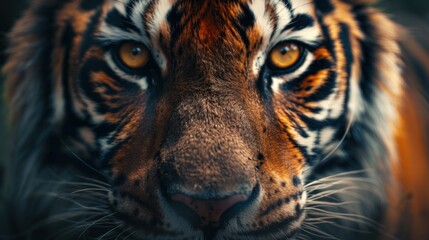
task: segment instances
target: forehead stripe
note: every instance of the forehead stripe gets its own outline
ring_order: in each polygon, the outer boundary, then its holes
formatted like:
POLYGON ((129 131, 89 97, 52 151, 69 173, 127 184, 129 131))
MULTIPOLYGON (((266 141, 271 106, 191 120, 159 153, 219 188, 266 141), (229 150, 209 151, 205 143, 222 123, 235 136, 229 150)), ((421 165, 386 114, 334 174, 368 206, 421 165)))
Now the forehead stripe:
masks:
POLYGON ((318 21, 325 40, 324 42, 325 46, 331 54, 333 59, 335 60, 337 59, 337 55, 335 51, 334 50, 333 38, 331 36, 328 26, 325 25, 323 21, 323 17, 319 15, 318 16, 318 21))
POLYGON ((102 12, 100 8, 99 10, 97 10, 95 14, 91 17, 84 34, 82 43, 81 43, 79 51, 79 59, 82 59, 87 50, 90 48, 93 42, 93 38, 92 37, 96 29, 101 17, 102 12))
POLYGON ((301 30, 305 28, 312 27, 314 26, 314 21, 309 15, 303 14, 298 14, 294 16, 293 15, 292 21, 282 29, 281 33, 286 32, 284 31, 291 30, 296 31, 301 30))
POLYGON ((168 11, 167 16, 167 20, 170 27, 171 49, 175 48, 178 39, 180 35, 180 33, 181 25, 185 25, 189 20, 188 18, 186 21, 182 21, 183 15, 181 11, 179 11, 178 5, 177 3, 173 5, 173 7, 168 11))
POLYGON ((253 13, 250 9, 248 5, 242 4, 240 4, 241 10, 242 10, 240 14, 238 16, 238 24, 237 21, 234 21, 234 26, 237 30, 241 38, 245 45, 246 49, 250 48, 249 47, 249 40, 246 30, 254 26, 255 22, 255 17, 253 13))
POLYGON ((132 1, 132 3, 127 6, 127 13, 132 22, 135 24, 140 31, 138 31, 142 34, 146 34, 147 39, 151 35, 147 35, 147 21, 144 21, 144 15, 145 17, 149 6, 153 3, 153 1, 149 2, 145 1, 132 1))
POLYGON ((106 23, 111 26, 114 27, 118 28, 125 31, 140 32, 140 31, 135 25, 131 23, 131 21, 128 16, 124 16, 116 9, 112 9, 108 14, 105 20, 106 23))

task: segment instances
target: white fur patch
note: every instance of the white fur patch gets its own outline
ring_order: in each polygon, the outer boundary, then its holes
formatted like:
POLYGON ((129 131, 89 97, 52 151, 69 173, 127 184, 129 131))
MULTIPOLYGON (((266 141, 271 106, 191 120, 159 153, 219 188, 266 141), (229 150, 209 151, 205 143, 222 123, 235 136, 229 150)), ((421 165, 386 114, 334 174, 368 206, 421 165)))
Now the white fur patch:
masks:
POLYGON ((311 13, 314 6, 313 4, 313 0, 304 0, 306 1, 300 0, 289 0, 292 7, 292 10, 295 15, 298 14, 307 14, 311 13))
POLYGON ((314 151, 316 140, 318 135, 318 131, 312 131, 305 127, 303 129, 308 136, 307 137, 303 137, 299 134, 296 134, 296 138, 294 139, 300 144, 298 145, 305 146, 306 148, 306 150, 307 154, 312 155, 314 155, 314 151))
POLYGON ((274 34, 274 40, 279 35, 283 27, 288 25, 291 22, 292 18, 291 12, 288 9, 286 5, 284 5, 282 1, 276 0, 272 0, 271 2, 275 9, 278 19, 277 25, 277 29, 275 33, 274 34))
POLYGON ((314 45, 319 42, 320 42, 322 38, 321 35, 319 28, 316 26, 311 26, 313 27, 309 27, 299 30, 288 30, 281 33, 278 37, 274 38, 274 42, 275 41, 294 40, 303 42, 309 45, 314 45))
POLYGON ((255 25, 256 27, 262 35, 263 40, 262 44, 262 48, 257 54, 253 66, 253 72, 256 76, 259 73, 265 61, 268 42, 273 30, 273 27, 270 21, 270 17, 267 13, 265 3, 262 1, 252 1, 249 6, 250 10, 253 12, 255 19, 255 25))
POLYGON ((324 146, 330 142, 333 138, 335 133, 336 133, 336 129, 331 127, 327 127, 323 129, 322 128, 320 135, 320 143, 323 147, 324 146))
POLYGON ((125 6, 128 4, 129 0, 116 0, 114 4, 113 3, 113 7, 117 10, 124 16, 126 15, 126 10, 125 6))
MULTIPOLYGON (((169 0, 160 0, 157 5, 156 8, 155 13, 152 20, 148 23, 150 27, 149 27, 148 31, 151 36, 158 36, 161 27, 164 22, 166 21, 168 12, 170 11, 175 1, 169 0)), ((158 42, 153 42, 153 46, 152 52, 156 62, 157 62, 160 68, 163 72, 165 72, 167 67, 167 59, 164 53, 160 50, 158 42)), ((155 41, 159 38, 155 37, 154 39, 155 41)))
POLYGON ((133 5, 133 9, 132 13, 130 17, 134 25, 140 30, 140 34, 142 35, 146 35, 145 32, 144 22, 143 17, 145 13, 145 10, 150 1, 140 1, 133 5))
POLYGON ((159 0, 158 4, 157 5, 152 23, 152 28, 156 30, 157 29, 159 29, 161 25, 166 19, 168 13, 172 7, 173 5, 173 1, 169 0, 159 0))
POLYGON ((123 30, 123 29, 111 26, 105 23, 102 23, 100 30, 101 31, 97 34, 97 38, 108 44, 119 43, 117 42, 128 41, 132 41, 141 42, 146 44, 150 43, 147 39, 139 33, 131 31, 123 30))

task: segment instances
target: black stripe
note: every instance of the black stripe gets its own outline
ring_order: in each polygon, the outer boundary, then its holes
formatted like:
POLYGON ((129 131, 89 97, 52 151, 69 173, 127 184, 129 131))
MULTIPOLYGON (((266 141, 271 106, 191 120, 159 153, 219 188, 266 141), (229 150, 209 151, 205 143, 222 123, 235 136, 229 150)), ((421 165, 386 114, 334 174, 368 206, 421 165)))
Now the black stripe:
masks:
POLYGON ((89 11, 94 10, 100 7, 104 4, 104 0, 81 0, 81 2, 79 8, 84 11, 89 11))
POLYGON ((248 5, 244 4, 240 4, 240 5, 242 12, 238 15, 237 20, 232 21, 234 26, 238 32, 240 36, 240 37, 245 45, 245 49, 249 49, 250 40, 249 39, 247 35, 247 30, 252 27, 254 26, 255 21, 255 17, 253 13, 250 9, 248 5))
POLYGON ((318 112, 319 114, 321 110, 322 112, 322 108, 318 107, 310 107, 308 106, 304 103, 299 102, 292 99, 287 100, 294 104, 311 112, 317 114, 318 112))
POLYGON ((340 38, 342 45, 342 49, 343 49, 346 62, 345 70, 347 75, 346 82, 347 80, 347 86, 346 88, 343 106, 343 112, 341 116, 339 118, 344 120, 345 123, 346 121, 346 117, 349 110, 348 108, 348 104, 350 100, 351 84, 350 85, 351 80, 351 76, 352 66, 354 62, 351 42, 350 37, 350 32, 349 28, 346 24, 342 23, 340 25, 340 38))
POLYGON ((318 72, 332 68, 333 64, 332 62, 327 59, 320 59, 313 62, 312 62, 306 71, 299 77, 286 82, 282 84, 280 89, 283 91, 295 91, 300 90, 300 86, 305 79, 312 75, 316 75, 318 72))
POLYGON ((182 3, 179 1, 174 4, 171 8, 167 15, 166 19, 169 24, 170 28, 170 47, 169 45, 170 54, 173 55, 173 52, 176 47, 179 38, 182 32, 186 25, 188 25, 191 20, 195 21, 193 22, 198 22, 196 18, 197 17, 192 14, 187 14, 183 10, 186 8, 178 6, 182 3))
POLYGON ((322 14, 322 15, 326 15, 330 13, 334 10, 334 6, 331 2, 330 0, 316 0, 315 2, 314 0, 315 7, 316 5, 316 10, 322 14))
POLYGON ((104 103, 105 102, 99 93, 94 92, 94 90, 99 84, 91 81, 91 73, 96 72, 104 72, 114 78, 116 82, 127 94, 134 95, 138 93, 140 88, 137 84, 129 81, 124 80, 118 76, 116 74, 114 71, 112 71, 105 61, 96 59, 88 59, 81 68, 79 72, 79 86, 83 91, 87 97, 96 102, 97 102, 97 112, 102 113, 111 112, 114 110, 104 103))
POLYGON ((340 26, 340 34, 339 39, 342 45, 343 53, 345 58, 346 64, 343 70, 347 74, 346 79, 346 90, 344 93, 344 101, 342 105, 343 110, 341 115, 336 119, 331 119, 327 122, 331 124, 330 125, 340 130, 342 126, 343 131, 337 130, 335 137, 338 140, 342 138, 346 130, 347 116, 349 110, 348 105, 350 98, 351 86, 350 81, 351 83, 351 77, 352 65, 354 61, 353 56, 352 48, 350 38, 350 32, 349 28, 346 24, 342 23, 338 26, 340 26))
POLYGON ((374 91, 377 87, 375 81, 376 81, 375 77, 377 74, 376 64, 377 60, 378 49, 383 48, 378 43, 374 41, 373 37, 375 32, 375 29, 373 25, 372 20, 369 19, 366 7, 358 7, 354 9, 355 13, 355 18, 359 23, 360 29, 365 33, 365 39, 360 41, 360 48, 362 52, 361 65, 361 78, 359 82, 359 86, 363 97, 370 105, 373 101, 374 91))
POLYGON ((295 119, 288 111, 284 111, 284 115, 285 113, 286 115, 293 125, 293 126, 300 136, 304 138, 308 138, 310 136, 307 133, 299 124, 295 119))
POLYGON ((293 11, 292 6, 289 0, 281 0, 281 2, 285 5, 289 12, 293 15, 293 11))
POLYGON ((332 94, 337 84, 337 73, 334 71, 330 71, 325 83, 315 91, 312 95, 304 97, 303 99, 307 102, 317 102, 325 99, 330 95, 332 94))
POLYGON ((272 91, 272 82, 273 84, 272 78, 269 74, 269 70, 268 70, 266 65, 264 65, 261 69, 260 71, 259 78, 257 82, 257 87, 260 91, 262 99, 263 99, 267 102, 271 101, 272 91))
POLYGON ((180 23, 182 18, 182 13, 184 12, 179 11, 178 4, 179 3, 175 3, 172 7, 168 13, 166 18, 169 24, 170 28, 170 43, 171 41, 170 51, 172 51, 175 47, 178 39, 182 30, 181 27, 180 23))
MULTIPOLYGON (((95 133, 97 137, 97 139, 101 139, 108 136, 111 133, 117 128, 118 124, 114 123, 106 122, 105 122, 98 124, 99 125, 93 127, 95 133)), ((98 147, 101 148, 101 147, 102 146, 98 147)))
POLYGON ((295 31, 302 30, 302 29, 314 26, 314 19, 309 16, 310 15, 304 14, 298 14, 294 16, 290 23, 283 28, 281 32, 282 33, 288 30, 293 30, 295 31))
MULTIPOLYGON (((306 124, 308 129, 311 131, 316 131, 329 126, 333 126, 334 125, 332 120, 330 119, 316 120, 318 119, 311 118, 306 115, 302 113, 297 113, 300 119, 306 124)), ((338 127, 337 125, 336 127, 338 127)))
POLYGON ((240 25, 243 29, 247 29, 252 27, 255 23, 255 17, 253 13, 247 4, 240 4, 242 11, 238 16, 238 20, 240 25))
MULTIPOLYGON (((311 165, 313 157, 307 154, 307 146, 303 146, 297 143, 297 142, 288 131, 284 131, 284 132, 288 138, 288 140, 292 143, 293 147, 296 147, 304 157, 307 163, 308 163, 311 165)), ((286 129, 289 127, 282 122, 283 121, 278 120, 277 122, 281 124, 281 128, 282 127, 286 129)))
POLYGON ((342 48, 344 51, 344 53, 346 61, 346 65, 345 70, 347 74, 348 78, 348 82, 350 80, 351 68, 351 67, 353 63, 353 57, 352 48, 350 40, 350 33, 349 28, 346 24, 342 23, 340 25, 340 40, 342 44, 342 48))
POLYGON ((327 49, 335 60, 337 59, 337 55, 335 51, 335 43, 333 39, 330 34, 328 26, 325 25, 323 19, 323 15, 322 17, 319 13, 318 16, 317 16, 319 24, 320 24, 324 39, 324 44, 323 44, 327 49))
POLYGON ((124 31, 135 32, 140 33, 140 29, 139 29, 133 24, 131 19, 130 19, 128 15, 127 17, 122 15, 117 9, 112 9, 107 15, 105 21, 110 26, 118 28, 124 31))
POLYGON ((80 61, 84 56, 87 50, 93 45, 94 41, 94 33, 96 29, 100 19, 102 12, 100 8, 91 18, 87 27, 84 34, 83 39, 80 45, 79 56, 80 61))

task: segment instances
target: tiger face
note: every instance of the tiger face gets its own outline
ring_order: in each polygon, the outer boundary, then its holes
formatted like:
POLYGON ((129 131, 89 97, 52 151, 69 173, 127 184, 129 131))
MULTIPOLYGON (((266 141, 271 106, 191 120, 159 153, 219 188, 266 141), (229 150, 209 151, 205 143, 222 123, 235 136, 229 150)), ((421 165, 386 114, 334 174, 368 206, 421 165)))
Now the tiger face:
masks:
MULTIPOLYGON (((328 186, 311 187, 323 176, 348 170, 363 176, 364 164, 346 164, 344 148, 353 145, 353 141, 343 145, 353 124, 364 114, 364 86, 372 91, 378 83, 361 84, 361 79, 370 69, 361 70, 362 57, 372 56, 370 51, 364 49, 366 32, 362 29, 367 13, 372 11, 368 7, 338 0, 297 1, 244 0, 220 1, 127 0, 83 1, 73 0, 58 4, 54 17, 52 66, 52 121, 65 153, 73 162, 80 160, 102 180, 105 191, 98 197, 108 206, 107 215, 117 223, 108 235, 118 231, 117 238, 129 236, 146 239, 287 239, 300 236, 301 230, 318 235, 317 229, 308 227, 312 209, 316 216, 323 197, 328 198, 336 192, 322 191, 328 186)), ((391 24, 387 19, 379 16, 380 20, 391 24)))
POLYGON ((353 76, 351 64, 354 60, 351 50, 360 35, 349 30, 351 26, 341 22, 332 8, 332 21, 339 21, 328 29, 319 21, 321 15, 328 13, 329 4, 297 1, 176 1, 108 1, 85 11, 86 19, 80 19, 85 3, 75 1, 60 14, 65 17, 61 44, 63 49, 78 49, 78 53, 63 59, 63 64, 70 67, 65 80, 69 86, 64 90, 69 96, 67 113, 81 120, 87 128, 79 128, 82 138, 77 140, 97 151, 97 155, 90 155, 97 169, 106 170, 112 179, 109 200, 115 210, 139 223, 143 232, 162 238, 173 235, 178 238, 198 238, 208 231, 219 239, 271 235, 278 239, 294 236, 303 220, 307 194, 303 186, 312 166, 328 155, 344 135, 350 112, 347 106, 351 93, 348 89, 353 76), (83 28, 79 29, 80 22, 86 22, 83 28))

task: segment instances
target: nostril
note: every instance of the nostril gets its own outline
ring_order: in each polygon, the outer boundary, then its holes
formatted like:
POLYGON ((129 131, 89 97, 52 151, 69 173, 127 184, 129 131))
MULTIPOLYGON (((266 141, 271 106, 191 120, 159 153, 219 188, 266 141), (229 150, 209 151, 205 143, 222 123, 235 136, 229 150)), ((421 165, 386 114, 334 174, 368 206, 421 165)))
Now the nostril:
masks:
POLYGON ((233 195, 223 199, 196 199, 183 194, 175 194, 170 197, 174 201, 179 202, 184 204, 194 211, 199 217, 201 226, 205 226, 211 224, 217 224, 222 214, 236 204, 240 202, 246 201, 249 197, 249 196, 243 194, 239 194, 233 195))

